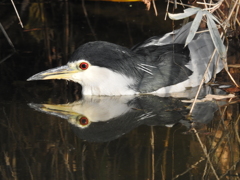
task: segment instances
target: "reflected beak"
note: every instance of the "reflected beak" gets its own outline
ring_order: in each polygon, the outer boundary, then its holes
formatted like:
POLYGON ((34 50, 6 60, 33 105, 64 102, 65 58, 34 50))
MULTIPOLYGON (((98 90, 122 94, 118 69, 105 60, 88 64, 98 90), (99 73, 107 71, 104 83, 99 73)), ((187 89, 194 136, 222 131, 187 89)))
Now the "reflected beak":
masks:
POLYGON ((65 65, 63 66, 47 70, 34 75, 27 79, 27 81, 37 80, 41 80, 56 79, 63 79, 70 80, 73 74, 79 72, 78 70, 74 68, 75 69, 71 69, 69 66, 65 65))
POLYGON ((56 105, 44 104, 40 104, 31 103, 27 104, 32 108, 38 111, 43 112, 47 114, 53 115, 66 119, 68 119, 72 117, 76 117, 80 115, 80 114, 73 111, 72 112, 72 108, 71 104, 66 104, 60 105, 62 104, 56 105))
POLYGON ((91 123, 91 121, 85 116, 81 114, 74 111, 76 108, 74 103, 70 104, 60 104, 56 105, 46 104, 37 104, 31 103, 28 105, 32 108, 33 108, 38 111, 48 114, 60 117, 68 120, 68 122, 76 126, 81 128, 85 128, 89 126, 91 123))
POLYGON ((72 110, 72 106, 68 104, 64 105, 66 104, 53 105, 49 104, 42 104, 41 110, 47 113, 51 114, 51 113, 64 115, 69 117, 74 116, 78 116, 80 115, 72 110))

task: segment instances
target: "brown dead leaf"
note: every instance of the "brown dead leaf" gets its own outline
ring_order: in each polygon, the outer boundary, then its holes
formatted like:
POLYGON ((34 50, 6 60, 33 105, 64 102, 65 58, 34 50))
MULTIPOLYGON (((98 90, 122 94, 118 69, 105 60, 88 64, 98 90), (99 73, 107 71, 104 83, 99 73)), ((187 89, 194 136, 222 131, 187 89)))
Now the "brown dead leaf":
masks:
POLYGON ((232 88, 228 88, 224 89, 225 91, 229 93, 233 93, 240 92, 240 88, 238 87, 230 87, 232 88))
POLYGON ((142 0, 145 5, 146 3, 147 10, 149 10, 151 6, 151 0, 142 0))

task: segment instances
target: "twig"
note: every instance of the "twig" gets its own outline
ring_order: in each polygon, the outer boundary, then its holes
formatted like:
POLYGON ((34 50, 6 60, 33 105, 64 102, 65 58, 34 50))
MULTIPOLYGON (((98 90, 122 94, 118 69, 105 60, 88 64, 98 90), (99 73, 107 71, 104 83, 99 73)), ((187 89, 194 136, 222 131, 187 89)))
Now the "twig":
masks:
MULTIPOLYGON (((237 6, 236 12, 235 12, 234 25, 235 30, 236 28, 236 23, 238 19, 237 20, 239 10, 240 2, 239 2, 237 6)), ((236 0, 238 1, 240 0, 236 0)))
POLYGON ((226 70, 227 73, 232 81, 235 85, 236 87, 240 87, 239 86, 234 79, 228 70, 226 70))
POLYGON ((81 171, 83 179, 84 180, 86 180, 86 173, 85 175, 86 171, 86 167, 85 163, 86 159, 86 146, 87 145, 83 144, 81 155, 82 159, 81 157, 81 171))
POLYGON ((212 12, 219 8, 223 2, 225 0, 219 0, 218 2, 213 4, 211 3, 206 3, 205 0, 203 4, 203 2, 197 2, 197 4, 201 4, 205 5, 207 11, 208 10, 214 10, 210 12, 212 12), (206 7, 209 6, 214 6, 210 8, 208 8, 206 7))
POLYGON ((152 0, 153 5, 156 17, 158 15, 157 8, 156 10, 155 0, 152 0))
POLYGON ((1 23, 0 24, 0 29, 1 29, 9 44, 13 49, 15 51, 16 51, 14 46, 11 40, 3 27, 1 23))
POLYGON ((228 9, 230 6, 227 0, 225 0, 225 5, 226 3, 228 9))
POLYGON ((20 17, 15 5, 13 1, 14 0, 11 0, 13 6, 17 16, 19 20, 19 22, 22 28, 23 28, 23 24, 20 17))
POLYGON ((14 54, 16 53, 14 52, 13 52, 0 61, 0 64, 7 60, 9 58, 14 54))
MULTIPOLYGON (((231 10, 231 12, 230 12, 226 21, 229 21, 233 13, 235 8, 239 2, 239 0, 235 1, 235 3, 231 10)), ((225 29, 227 27, 225 24, 225 29)))
POLYGON ((195 128, 191 129, 193 130, 199 142, 206 157, 208 161, 208 163, 209 163, 214 175, 215 175, 216 179, 219 180, 219 179, 218 175, 217 175, 212 163, 210 160, 209 156, 206 150, 206 148, 204 148, 204 146, 202 142, 196 129, 195 128))
POLYGON ((207 167, 208 162, 206 160, 204 168, 202 175, 202 179, 204 179, 205 175, 206 177, 208 166, 207 167))
POLYGON ((210 11, 212 13, 217 9, 220 7, 224 0, 220 0, 216 3, 214 4, 203 2, 205 3, 199 2, 197 2, 197 4, 201 4, 205 5, 206 8, 205 9, 210 11), (214 7, 207 8, 207 4, 208 6, 212 6, 214 7))
POLYGON ((3 152, 5 163, 7 168, 10 172, 12 177, 16 178, 16 171, 15 173, 12 167, 10 162, 10 158, 8 154, 8 153, 3 150, 3 152))
POLYGON ((152 178, 150 179, 154 180, 155 170, 155 157, 154 159, 155 155, 154 157, 155 153, 154 155, 155 148, 154 144, 155 140, 154 135, 154 129, 152 125, 151 128, 151 137, 150 141, 151 145, 151 153, 152 167, 151 166, 152 170, 151 175, 152 178))
POLYGON ((204 160, 206 159, 202 157, 201 157, 199 161, 198 161, 194 164, 190 165, 192 166, 180 174, 176 175, 173 179, 173 180, 179 178, 181 176, 182 176, 187 173, 191 170, 195 168, 196 168, 196 166, 204 160))
POLYGON ((239 115, 235 123, 233 124, 235 124, 234 129, 238 143, 240 143, 240 139, 238 129, 237 131, 238 124, 240 117, 240 115, 239 115))
POLYGON ((166 8, 166 11, 164 20, 166 20, 168 14, 169 4, 170 1, 168 0, 166 8))
POLYGON ((195 105, 199 94, 202 86, 205 80, 205 77, 207 73, 212 61, 214 57, 216 52, 216 48, 215 48, 212 55, 210 60, 209 61, 205 71, 203 75, 203 77, 199 86, 196 94, 192 105, 190 110, 189 114, 192 114, 193 109, 195 105))
MULTIPOLYGON (((225 173, 220 176, 220 180, 221 179, 229 173, 229 171, 233 170, 235 168, 239 161, 238 161, 234 163, 225 173)), ((236 179, 238 179, 237 177, 236 179)))
POLYGON ((176 2, 174 0, 174 2, 170 0, 169 1, 170 3, 177 4, 188 7, 192 8, 196 6, 194 6, 182 3, 176 2))
POLYGON ((87 11, 85 5, 85 0, 82 0, 82 5, 83 11, 85 16, 90 29, 96 41, 97 39, 96 35, 91 25, 90 21, 88 17, 87 11))

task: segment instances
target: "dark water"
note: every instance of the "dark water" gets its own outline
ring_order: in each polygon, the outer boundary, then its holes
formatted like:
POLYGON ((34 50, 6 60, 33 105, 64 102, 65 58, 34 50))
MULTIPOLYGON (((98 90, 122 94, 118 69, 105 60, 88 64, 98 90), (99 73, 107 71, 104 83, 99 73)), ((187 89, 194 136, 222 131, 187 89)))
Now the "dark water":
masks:
MULTIPOLYGON (((145 6, 142 2, 126 3, 100 2, 85 2, 85 6, 80 2, 25 3, 16 0, 16 5, 22 18, 24 29, 20 27, 12 5, 5 1, 0 4, 0 21, 14 45, 17 52, 8 59, 4 59, 12 53, 12 49, 4 36, 0 34, 1 87, 0 116, 0 179, 80 179, 87 180, 114 179, 123 180, 134 179, 138 180, 169 179, 239 179, 239 104, 237 99, 229 99, 221 101, 212 101, 205 103, 199 103, 196 107, 192 117, 188 117, 189 105, 176 98, 154 96, 150 95, 129 97, 90 97, 82 98, 80 94, 81 90, 80 86, 73 83, 62 81, 25 82, 27 78, 40 71, 66 63, 69 55, 77 47, 86 42, 96 40, 104 40, 129 47, 149 37, 166 32, 172 29, 172 22, 163 20, 166 4, 157 3, 159 16, 155 17, 153 9, 147 12, 145 6), (87 12, 86 17, 83 6, 87 12)), ((223 72, 218 79, 229 80, 223 72)), ((216 92, 216 90, 208 87, 207 92, 216 92)), ((236 58, 232 55, 231 60, 236 63, 236 58)), ((234 54, 234 48, 230 53, 234 54)), ((232 69, 232 73, 238 71, 232 69)), ((235 75, 237 81, 239 76, 235 75)))

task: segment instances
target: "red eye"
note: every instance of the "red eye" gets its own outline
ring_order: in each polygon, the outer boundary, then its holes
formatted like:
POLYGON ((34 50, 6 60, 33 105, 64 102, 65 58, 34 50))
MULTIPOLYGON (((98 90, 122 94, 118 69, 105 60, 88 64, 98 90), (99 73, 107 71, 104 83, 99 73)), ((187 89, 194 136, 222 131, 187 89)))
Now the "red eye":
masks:
POLYGON ((81 117, 79 120, 80 125, 84 125, 82 126, 87 125, 89 124, 88 118, 86 117, 81 117))
POLYGON ((79 68, 83 70, 84 70, 88 69, 89 65, 87 62, 83 62, 79 64, 79 68))

